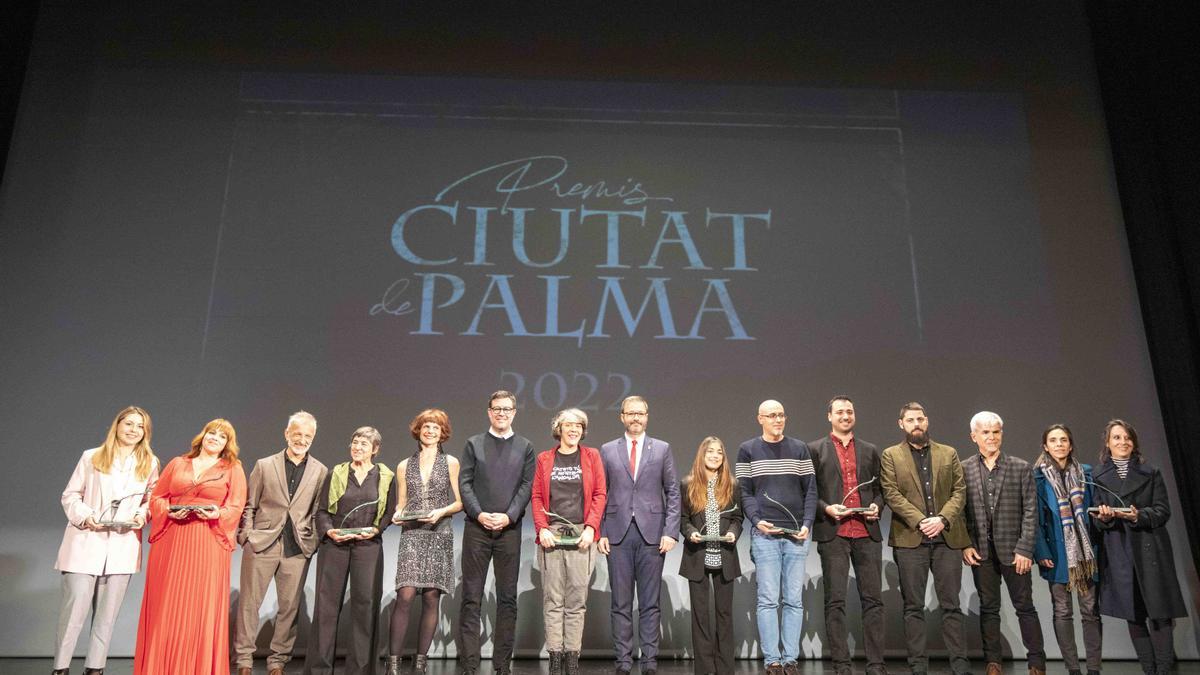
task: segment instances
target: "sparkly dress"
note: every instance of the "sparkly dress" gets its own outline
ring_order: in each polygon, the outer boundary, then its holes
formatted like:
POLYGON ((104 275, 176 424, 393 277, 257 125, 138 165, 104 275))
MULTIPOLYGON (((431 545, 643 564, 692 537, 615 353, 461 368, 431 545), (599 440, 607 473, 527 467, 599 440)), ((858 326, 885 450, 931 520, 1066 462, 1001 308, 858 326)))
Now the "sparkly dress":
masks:
MULTIPOLYGON (((453 534, 451 528, 452 517, 444 517, 435 524, 412 522, 403 525, 398 550, 395 587, 436 588, 448 594, 453 586, 453 534)), ((419 451, 408 460, 404 478, 407 494, 406 513, 422 513, 454 503, 454 496, 450 481, 447 457, 442 451, 438 452, 427 484, 421 481, 419 451)))

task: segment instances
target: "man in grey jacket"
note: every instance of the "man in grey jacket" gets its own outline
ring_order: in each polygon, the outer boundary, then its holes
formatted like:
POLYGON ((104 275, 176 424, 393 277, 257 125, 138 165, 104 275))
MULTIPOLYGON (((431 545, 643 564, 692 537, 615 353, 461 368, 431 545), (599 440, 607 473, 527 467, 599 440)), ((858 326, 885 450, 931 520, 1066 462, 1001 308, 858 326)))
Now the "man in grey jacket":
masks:
POLYGON ((1042 631, 1032 596, 1032 566, 1036 532, 1036 492, 1031 468, 1025 460, 1001 452, 1003 421, 996 413, 984 411, 976 414, 971 421, 971 437, 978 447, 978 454, 962 462, 967 491, 966 521, 971 543, 963 552, 963 561, 971 567, 979 597, 981 637, 988 675, 1001 675, 1002 643, 1000 613, 1001 602, 1000 585, 1004 581, 1011 602, 1016 611, 1022 640, 1026 649, 1030 675, 1044 675, 1046 667, 1042 631))

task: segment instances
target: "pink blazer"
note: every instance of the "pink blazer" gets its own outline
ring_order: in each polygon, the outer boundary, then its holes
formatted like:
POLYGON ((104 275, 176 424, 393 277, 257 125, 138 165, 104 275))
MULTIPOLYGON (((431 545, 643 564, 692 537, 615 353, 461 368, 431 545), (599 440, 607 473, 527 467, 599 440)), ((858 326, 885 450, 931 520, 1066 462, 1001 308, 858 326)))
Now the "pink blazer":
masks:
POLYGON ((138 481, 134 470, 123 488, 118 488, 114 483, 114 475, 97 472, 92 463, 92 458, 99 448, 84 451, 62 495, 61 502, 68 521, 54 568, 60 571, 95 575, 132 574, 139 571, 141 559, 141 531, 93 531, 82 528, 84 522, 90 515, 96 519, 131 520, 138 513, 147 518, 149 493, 146 487, 157 480, 159 467, 156 461, 147 480, 138 481), (131 494, 142 495, 130 497, 122 501, 113 516, 111 508, 112 501, 131 494), (121 494, 115 494, 118 489, 124 490, 121 494))

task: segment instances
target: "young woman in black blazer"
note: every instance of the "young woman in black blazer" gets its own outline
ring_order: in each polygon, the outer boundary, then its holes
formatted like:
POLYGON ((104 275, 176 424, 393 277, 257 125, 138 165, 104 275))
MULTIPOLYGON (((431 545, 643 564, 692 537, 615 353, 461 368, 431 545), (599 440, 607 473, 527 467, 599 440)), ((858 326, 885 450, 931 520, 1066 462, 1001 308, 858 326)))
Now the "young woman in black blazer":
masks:
POLYGON ((732 620, 732 601, 734 585, 741 572, 736 543, 742 528, 743 514, 738 486, 731 472, 723 443, 716 436, 708 436, 701 442, 689 474, 681 483, 682 509, 681 527, 684 541, 679 574, 689 580, 689 592, 692 611, 692 630, 696 673, 728 673, 734 670, 734 640, 732 620), (721 541, 702 541, 703 535, 721 535, 721 541), (710 606, 715 606, 715 625, 710 619, 710 606))

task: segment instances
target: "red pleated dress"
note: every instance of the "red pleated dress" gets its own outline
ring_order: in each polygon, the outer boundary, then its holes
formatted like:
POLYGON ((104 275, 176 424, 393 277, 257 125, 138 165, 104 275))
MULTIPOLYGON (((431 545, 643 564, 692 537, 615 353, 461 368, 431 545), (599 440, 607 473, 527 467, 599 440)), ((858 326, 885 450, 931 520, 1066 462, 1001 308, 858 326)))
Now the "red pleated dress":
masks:
POLYGON ((134 675, 229 675, 229 616, 231 560, 247 490, 245 474, 240 462, 219 461, 200 476, 193 476, 192 461, 185 457, 175 457, 162 472, 150 499, 151 532, 149 538, 150 546, 134 661, 134 675), (219 519, 202 520, 194 516, 178 521, 166 517, 171 504, 215 504, 221 508, 219 519))

